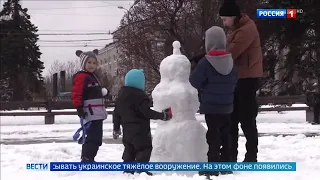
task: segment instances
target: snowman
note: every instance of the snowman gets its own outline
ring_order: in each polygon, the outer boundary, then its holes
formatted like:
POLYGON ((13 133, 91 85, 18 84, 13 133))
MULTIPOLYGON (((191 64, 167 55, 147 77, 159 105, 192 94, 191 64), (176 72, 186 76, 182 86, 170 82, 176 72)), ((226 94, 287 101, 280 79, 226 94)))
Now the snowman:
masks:
POLYGON ((180 42, 176 41, 173 44, 173 54, 163 59, 160 65, 160 71, 161 79, 159 84, 155 88, 152 93, 153 103, 155 110, 160 111, 171 107, 173 118, 169 121, 159 123, 155 133, 153 136, 153 149, 150 162, 207 162, 207 156, 208 146, 206 142, 206 130, 196 118, 195 115, 200 105, 198 98, 198 92, 189 82, 189 78, 191 66, 190 62, 180 51, 180 42))

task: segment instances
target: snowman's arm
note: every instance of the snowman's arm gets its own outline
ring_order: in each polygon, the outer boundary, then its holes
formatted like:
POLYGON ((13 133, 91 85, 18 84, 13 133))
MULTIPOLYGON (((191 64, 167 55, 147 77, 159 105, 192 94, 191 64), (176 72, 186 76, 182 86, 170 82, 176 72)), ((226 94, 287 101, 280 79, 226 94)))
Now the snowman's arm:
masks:
POLYGON ((206 70, 206 62, 205 64, 206 59, 202 59, 198 64, 194 70, 191 74, 189 78, 190 84, 195 88, 199 90, 203 89, 207 81, 206 70))
POLYGON ((163 113, 158 112, 151 109, 149 105, 149 100, 146 99, 144 100, 139 104, 138 109, 141 114, 147 119, 153 119, 158 120, 156 119, 163 120, 165 118, 165 114, 163 113))

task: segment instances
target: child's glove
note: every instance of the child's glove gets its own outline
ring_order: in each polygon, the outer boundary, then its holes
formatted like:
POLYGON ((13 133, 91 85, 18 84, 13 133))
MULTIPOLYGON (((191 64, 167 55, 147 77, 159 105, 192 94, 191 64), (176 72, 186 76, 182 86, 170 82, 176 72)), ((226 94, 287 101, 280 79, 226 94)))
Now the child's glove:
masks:
POLYGON ((162 120, 167 121, 171 119, 172 119, 172 113, 171 108, 167 108, 169 109, 166 109, 163 111, 164 115, 164 119, 162 120))
POLYGON ((85 119, 85 118, 87 114, 88 113, 84 112, 83 107, 79 107, 78 106, 77 111, 79 118, 81 118, 85 119))
POLYGON ((103 97, 105 97, 109 95, 109 92, 106 88, 102 88, 101 90, 103 97))
POLYGON ((121 134, 121 129, 117 130, 113 130, 113 139, 118 139, 121 134))

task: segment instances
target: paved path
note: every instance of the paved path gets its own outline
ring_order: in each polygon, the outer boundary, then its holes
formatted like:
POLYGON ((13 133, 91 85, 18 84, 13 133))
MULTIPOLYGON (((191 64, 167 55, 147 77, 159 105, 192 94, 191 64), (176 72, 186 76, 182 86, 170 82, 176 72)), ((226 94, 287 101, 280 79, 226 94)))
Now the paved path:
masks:
MULTIPOLYGON (((0 144, 11 145, 21 145, 34 144, 53 143, 75 143, 72 139, 68 139, 54 138, 47 137, 45 138, 37 139, 37 138, 30 140, 31 139, 25 140, 7 139, 2 139, 0 140, 0 144)), ((276 136, 274 137, 281 136, 294 136, 299 134, 287 133, 259 133, 259 137, 268 136, 276 136)), ((109 144, 120 144, 122 143, 121 139, 119 139, 115 140, 111 138, 107 138, 103 140, 104 143, 109 144)), ((302 133, 308 137, 320 136, 320 132, 318 133, 302 133)), ((241 134, 239 135, 243 137, 243 134, 241 134)))

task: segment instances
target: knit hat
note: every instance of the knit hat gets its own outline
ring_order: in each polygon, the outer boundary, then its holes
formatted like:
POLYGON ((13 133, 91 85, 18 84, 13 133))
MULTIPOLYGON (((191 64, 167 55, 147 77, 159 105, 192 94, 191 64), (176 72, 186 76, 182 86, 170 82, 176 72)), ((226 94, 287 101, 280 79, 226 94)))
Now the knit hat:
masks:
POLYGON ((212 50, 226 50, 226 36, 224 31, 221 27, 217 26, 212 26, 212 27, 208 29, 205 33, 205 46, 206 52, 210 52, 212 50))
POLYGON ((240 16, 241 14, 239 6, 236 4, 235 0, 225 0, 219 10, 219 15, 222 16, 240 16))
POLYGON ((125 86, 132 87, 142 90, 145 90, 145 77, 144 73, 142 69, 132 69, 126 74, 125 79, 125 86))
POLYGON ((77 50, 76 53, 77 56, 81 58, 80 59, 81 69, 85 70, 85 66, 88 59, 90 57, 97 59, 98 59, 97 57, 98 53, 98 49, 94 49, 96 50, 86 52, 80 51, 82 50, 77 50))

